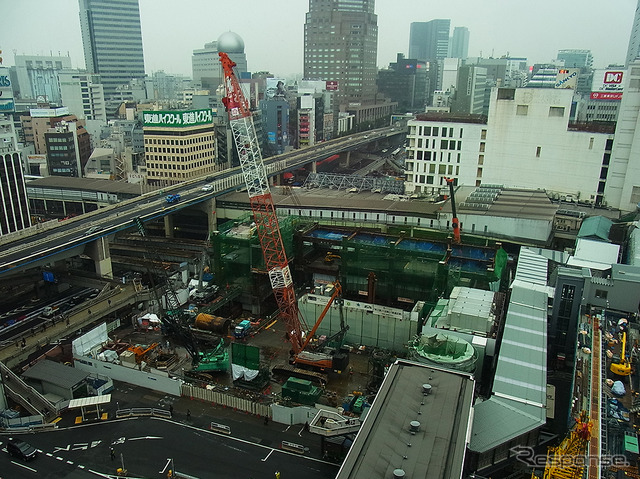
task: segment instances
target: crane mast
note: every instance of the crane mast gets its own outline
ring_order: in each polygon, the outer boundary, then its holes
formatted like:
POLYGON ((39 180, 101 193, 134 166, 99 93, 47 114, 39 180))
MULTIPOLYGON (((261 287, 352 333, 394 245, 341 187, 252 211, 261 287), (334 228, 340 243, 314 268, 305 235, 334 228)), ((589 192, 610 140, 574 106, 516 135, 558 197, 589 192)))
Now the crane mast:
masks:
POLYGON ((287 326, 287 333, 295 354, 301 352, 303 343, 302 327, 291 274, 282 239, 275 209, 250 109, 233 69, 237 65, 223 52, 219 52, 220 60, 223 70, 226 95, 222 100, 227 112, 250 202, 271 286, 278 306, 287 326))

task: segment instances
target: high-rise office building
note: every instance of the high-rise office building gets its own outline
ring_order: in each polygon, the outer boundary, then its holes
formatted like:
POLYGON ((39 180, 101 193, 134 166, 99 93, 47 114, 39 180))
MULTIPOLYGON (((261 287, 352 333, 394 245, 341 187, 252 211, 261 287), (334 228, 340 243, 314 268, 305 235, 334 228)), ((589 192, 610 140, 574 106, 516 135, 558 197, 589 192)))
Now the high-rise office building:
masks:
POLYGON ((428 100, 429 90, 430 84, 429 80, 427 62, 411 59, 406 59, 402 53, 397 53, 397 62, 389 64, 389 68, 380 70, 378 74, 378 87, 380 92, 385 94, 394 102, 398 103, 397 111, 402 113, 407 112, 423 112, 428 100))
POLYGON ((640 0, 638 0, 638 5, 637 3, 634 19, 630 36, 627 54, 626 59, 626 64, 627 66, 636 59, 640 57, 640 0))
POLYGON ((60 92, 63 104, 68 108, 70 113, 76 115, 79 119, 94 120, 102 120, 106 121, 106 111, 104 98, 103 85, 99 83, 99 79, 95 76, 73 70, 64 70, 58 73, 60 92))
POLYGON ((450 19, 437 19, 427 22, 412 22, 410 28, 409 53, 409 58, 430 61, 447 58, 449 51, 449 43, 450 19))
POLYGON ((309 10, 306 14, 304 52, 304 79, 337 82, 336 102, 341 108, 350 103, 364 105, 374 103, 376 94, 377 63, 377 43, 378 37, 377 16, 374 12, 375 0, 309 0, 309 10))
POLYGON ((19 150, 12 120, 4 115, 0 115, 0 232, 0 236, 20 230, 31 226, 27 196, 19 150))
POLYGON ((105 100, 109 100, 115 93, 118 88, 128 84, 133 79, 143 79, 145 74, 139 5, 138 0, 79 0, 81 29, 86 67, 89 73, 99 74, 104 88, 105 100))
POLYGON ((455 58, 465 59, 468 57, 469 37, 469 31, 467 27, 454 27, 453 34, 451 40, 451 48, 450 57, 455 58))
POLYGON ((558 50, 557 59, 564 61, 564 67, 571 68, 593 68, 593 57, 590 50, 568 49, 558 50))

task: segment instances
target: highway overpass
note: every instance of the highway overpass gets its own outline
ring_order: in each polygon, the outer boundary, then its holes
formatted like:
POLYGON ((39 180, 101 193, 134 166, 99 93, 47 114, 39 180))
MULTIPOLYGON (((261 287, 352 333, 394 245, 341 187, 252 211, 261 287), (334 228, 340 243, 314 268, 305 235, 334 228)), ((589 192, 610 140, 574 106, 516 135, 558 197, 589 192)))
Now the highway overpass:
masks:
MULTIPOLYGON (((104 208, 91 213, 60 222, 52 221, 36 225, 28 229, 0 237, 0 280, 13 277, 32 268, 45 265, 53 261, 85 254, 91 257, 96 265, 96 271, 100 276, 111 277, 111 267, 107 236, 133 227, 133 219, 140 216, 145 222, 163 217, 168 223, 172 214, 189 207, 200 207, 209 217, 209 225, 215 225, 215 197, 244 187, 244 179, 240 168, 236 167, 207 176, 208 181, 203 178, 182 183, 104 208), (181 197, 180 201, 170 204, 166 202, 165 195, 179 193, 181 197), (201 191, 206 182, 214 187, 209 191, 201 191)), ((324 142, 304 149, 296 150, 264 160, 267 175, 271 177, 309 165, 333 155, 352 151, 368 144, 405 134, 405 129, 397 127, 386 127, 324 142)))

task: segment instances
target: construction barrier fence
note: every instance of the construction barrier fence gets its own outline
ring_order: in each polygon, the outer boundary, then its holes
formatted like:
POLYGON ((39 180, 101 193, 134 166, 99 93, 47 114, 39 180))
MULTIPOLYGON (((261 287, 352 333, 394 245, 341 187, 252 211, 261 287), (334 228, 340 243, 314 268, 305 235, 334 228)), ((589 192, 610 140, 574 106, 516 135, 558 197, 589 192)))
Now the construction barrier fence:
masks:
POLYGON ((271 417, 271 409, 269 404, 261 404, 250 400, 237 397, 217 391, 201 388, 187 384, 182 384, 182 396, 189 397, 193 399, 197 399, 225 407, 229 407, 241 411, 263 417, 267 416, 271 417))

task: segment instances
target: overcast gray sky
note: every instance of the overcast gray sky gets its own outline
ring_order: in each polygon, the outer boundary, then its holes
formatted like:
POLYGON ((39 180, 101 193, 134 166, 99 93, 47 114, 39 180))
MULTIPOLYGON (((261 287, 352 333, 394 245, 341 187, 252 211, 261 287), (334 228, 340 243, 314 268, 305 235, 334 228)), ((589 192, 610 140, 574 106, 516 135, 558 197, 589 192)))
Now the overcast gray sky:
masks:
MULTIPOLYGON (((595 66, 603 68, 612 63, 624 63, 637 0, 612 0, 607 2, 590 0, 376 0, 379 32, 378 51, 378 67, 385 67, 396 59, 396 52, 408 54, 409 26, 411 22, 445 18, 451 19, 451 27, 466 26, 470 31, 469 56, 499 57, 506 54, 527 58, 530 64, 554 59, 559 49, 572 48, 591 49, 595 66)), ((280 77, 301 73, 303 60, 303 30, 308 0, 140 0, 141 21, 146 71, 150 73, 159 70, 191 76, 191 53, 230 29, 244 39, 249 71, 269 71, 280 77)), ((14 49, 17 54, 70 54, 74 67, 83 68, 84 64, 77 0, 0 0, 1 21, 0 42, 5 66, 13 65, 14 49)))

